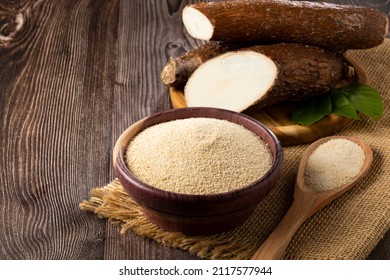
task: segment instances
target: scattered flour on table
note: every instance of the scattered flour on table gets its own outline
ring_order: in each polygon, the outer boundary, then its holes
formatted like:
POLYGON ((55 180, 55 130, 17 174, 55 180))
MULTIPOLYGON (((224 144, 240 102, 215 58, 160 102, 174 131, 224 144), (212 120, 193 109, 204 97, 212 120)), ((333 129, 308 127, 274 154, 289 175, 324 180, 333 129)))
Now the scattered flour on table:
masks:
POLYGON ((325 191, 334 189, 343 186, 357 176, 363 166, 365 159, 364 150, 356 143, 346 139, 332 139, 318 146, 309 157, 305 171, 305 184, 311 189, 315 191, 325 191))
POLYGON ((225 192, 240 188, 249 185, 264 176, 271 168, 273 159, 268 145, 254 133, 240 125, 228 121, 211 118, 190 118, 170 121, 152 126, 147 128, 134 137, 127 147, 126 156, 126 163, 130 171, 140 180, 154 187, 179 193, 194 194, 209 194, 225 192))

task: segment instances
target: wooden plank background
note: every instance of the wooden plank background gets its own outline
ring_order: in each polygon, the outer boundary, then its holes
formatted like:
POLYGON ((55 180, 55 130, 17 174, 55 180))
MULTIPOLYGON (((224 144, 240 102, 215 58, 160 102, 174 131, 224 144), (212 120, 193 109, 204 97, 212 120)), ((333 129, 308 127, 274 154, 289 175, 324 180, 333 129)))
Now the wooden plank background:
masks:
MULTIPOLYGON (((169 57, 178 55, 201 44, 186 33, 181 22, 181 10, 187 4, 199 1, 171 0, 80 0, 76 1, 60 0, 0 0, 0 233, 0 259, 194 259, 186 252, 167 248, 131 233, 120 235, 118 227, 89 213, 81 211, 78 206, 82 199, 88 198, 91 187, 104 185, 114 178, 111 162, 112 148, 119 135, 136 120, 156 112, 170 108, 169 97, 159 78, 160 71, 169 57)), ((370 6, 380 9, 389 14, 389 2, 385 0, 340 0, 331 2, 370 6)), ((388 233, 371 255, 369 259, 390 259, 390 234, 388 233)))

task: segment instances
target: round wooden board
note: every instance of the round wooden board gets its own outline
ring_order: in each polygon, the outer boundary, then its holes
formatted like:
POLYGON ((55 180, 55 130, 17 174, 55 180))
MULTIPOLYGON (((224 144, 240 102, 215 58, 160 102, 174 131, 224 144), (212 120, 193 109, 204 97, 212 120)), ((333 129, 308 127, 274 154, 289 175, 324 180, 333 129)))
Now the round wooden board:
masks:
MULTIPOLYGON (((321 138, 332 135, 336 133, 353 122, 353 119, 338 116, 333 114, 325 117, 311 126, 306 127, 294 124, 290 118, 290 114, 296 104, 293 103, 285 103, 263 108, 259 110, 244 111, 243 113, 248 115, 256 119, 264 124, 272 130, 283 146, 295 145, 309 143, 321 138)), ((368 83, 368 79, 366 74, 356 62, 352 58, 345 54, 345 59, 353 71, 348 81, 342 81, 341 85, 343 85, 353 82, 368 83)), ((174 108, 182 108, 187 107, 184 95, 182 91, 171 87, 169 90, 171 101, 174 108)))

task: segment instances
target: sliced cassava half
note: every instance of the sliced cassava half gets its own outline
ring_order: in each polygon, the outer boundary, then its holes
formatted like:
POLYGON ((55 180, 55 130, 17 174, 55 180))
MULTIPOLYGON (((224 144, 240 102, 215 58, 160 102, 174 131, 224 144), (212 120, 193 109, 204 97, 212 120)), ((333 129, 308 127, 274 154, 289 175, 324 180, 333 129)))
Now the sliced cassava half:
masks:
POLYGON ((196 38, 204 40, 229 41, 245 41, 299 43, 318 46, 335 51, 343 51, 349 49, 362 49, 374 47, 382 43, 388 31, 388 19, 386 15, 378 10, 365 7, 332 4, 323 2, 317 3, 306 1, 268 0, 247 0, 245 1, 229 1, 201 3, 185 6, 182 15, 184 24, 189 34, 196 38))
POLYGON ((210 59, 216 56, 226 52, 236 50, 243 47, 248 44, 232 42, 223 42, 211 41, 204 44, 197 48, 191 50, 180 56, 176 57, 170 58, 165 66, 162 71, 160 76, 162 81, 164 85, 174 87, 179 89, 183 89, 189 77, 195 70, 195 69, 205 61, 210 59))
POLYGON ((240 112, 252 106, 261 107, 282 102, 300 100, 324 93, 336 85, 342 77, 343 62, 331 53, 317 47, 295 44, 282 44, 249 47, 226 53, 213 58, 200 65, 193 73, 188 80, 184 90, 186 102, 189 107, 201 106, 222 108, 240 112))

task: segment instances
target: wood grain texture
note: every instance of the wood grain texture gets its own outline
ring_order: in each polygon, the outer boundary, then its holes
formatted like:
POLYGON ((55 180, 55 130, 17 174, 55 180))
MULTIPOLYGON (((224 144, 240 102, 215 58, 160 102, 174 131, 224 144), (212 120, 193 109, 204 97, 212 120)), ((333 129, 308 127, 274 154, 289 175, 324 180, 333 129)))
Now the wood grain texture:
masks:
POLYGON ((110 110, 112 105, 113 85, 112 59, 115 50, 113 46, 117 23, 116 14, 118 9, 114 2, 96 1, 70 2, 66 1, 26 1, 6 7, 9 17, 3 26, 17 24, 2 42, 0 53, 1 60, 0 87, 2 91, 0 96, 1 140, 2 153, 1 160, 1 222, 0 257, 4 259, 94 259, 103 258, 103 249, 101 245, 105 238, 105 222, 77 209, 80 198, 87 197, 91 186, 104 184, 108 179, 109 157, 107 150, 111 143, 107 135, 111 126, 110 110), (99 160, 92 160, 98 156, 99 160))
MULTIPOLYGON (((188 253, 164 247, 156 242, 128 233, 121 235, 119 227, 79 209, 78 204, 89 197, 89 192, 93 187, 105 185, 114 178, 111 161, 113 145, 124 129, 137 120, 152 113, 170 108, 169 96, 159 79, 159 75, 168 58, 182 53, 201 44, 186 34, 181 23, 181 11, 185 4, 200 1, 170 0, 153 1, 135 0, 80 0, 76 1, 58 0, 46 1, 26 0, 0 1, 0 214, 0 259, 196 259, 188 253)), ((374 259, 389 259, 390 235, 389 233, 369 258, 374 259)), ((374 6, 388 13, 390 9, 387 1, 345 0, 341 2, 374 6)))

